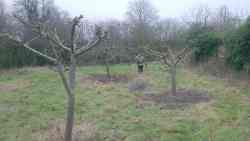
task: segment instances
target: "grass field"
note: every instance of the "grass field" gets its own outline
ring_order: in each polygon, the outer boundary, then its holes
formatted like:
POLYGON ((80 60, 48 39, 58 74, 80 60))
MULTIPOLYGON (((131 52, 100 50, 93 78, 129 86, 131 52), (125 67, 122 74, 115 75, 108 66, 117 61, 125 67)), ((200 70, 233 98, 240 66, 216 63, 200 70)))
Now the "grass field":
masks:
MULTIPOLYGON (((137 96, 143 93, 137 92, 130 92, 128 89, 128 83, 98 83, 81 80, 88 75, 99 74, 104 73, 105 68, 98 66, 90 66, 78 68, 78 83, 76 97, 77 101, 76 106, 76 124, 91 123, 92 128, 96 129, 92 132, 97 132, 101 139, 100 140, 149 141, 250 141, 250 88, 237 87, 224 81, 208 75, 200 74, 190 70, 179 68, 177 80, 179 88, 203 91, 209 94, 211 101, 192 105, 186 108, 162 109, 159 104, 147 105, 143 108, 138 108, 137 96)), ((65 116, 65 109, 66 95, 60 79, 56 73, 46 68, 25 68, 25 69, 2 71, 0 75, 0 141, 36 141, 48 131, 51 123, 63 124, 63 120, 65 116)), ((144 75, 150 88, 156 91, 163 92, 168 90, 170 82, 167 74, 161 71, 157 64, 150 64, 144 75)), ((136 76, 136 70, 134 65, 116 65, 111 68, 112 74, 126 74, 132 76, 136 76)), ((85 132, 91 132, 92 130, 86 128, 85 132)))

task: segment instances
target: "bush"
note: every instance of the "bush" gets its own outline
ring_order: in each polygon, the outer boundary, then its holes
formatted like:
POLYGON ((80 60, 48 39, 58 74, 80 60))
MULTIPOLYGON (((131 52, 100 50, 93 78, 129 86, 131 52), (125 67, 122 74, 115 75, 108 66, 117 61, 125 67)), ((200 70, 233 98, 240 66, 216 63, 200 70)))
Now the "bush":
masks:
POLYGON ((202 27, 196 26, 198 27, 191 27, 190 31, 188 36, 189 46, 193 48, 193 58, 195 62, 199 62, 206 61, 211 57, 217 54, 219 46, 223 43, 219 37, 216 32, 212 31, 213 30, 207 27, 202 27))
POLYGON ((227 52, 226 59, 227 63, 235 69, 240 70, 246 69, 250 64, 250 17, 248 17, 247 21, 235 31, 230 34, 227 34, 227 37, 225 38, 226 52, 227 52))

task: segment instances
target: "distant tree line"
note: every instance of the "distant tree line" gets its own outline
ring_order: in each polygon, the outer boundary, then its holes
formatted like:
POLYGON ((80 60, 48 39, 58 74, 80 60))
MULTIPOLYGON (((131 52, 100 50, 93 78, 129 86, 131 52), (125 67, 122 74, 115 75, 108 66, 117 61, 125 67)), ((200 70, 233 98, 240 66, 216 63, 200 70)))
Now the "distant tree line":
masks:
MULTIPOLYGON (((102 64, 129 63, 134 61, 135 55, 139 53, 145 56, 146 60, 152 61, 156 58, 146 52, 144 47, 153 48, 158 48, 167 41, 167 44, 178 49, 188 46, 192 49, 191 61, 195 63, 201 63, 208 60, 212 57, 217 57, 222 54, 224 57, 226 64, 236 69, 241 70, 248 69, 250 65, 250 47, 249 43, 250 39, 250 18, 246 18, 246 15, 241 15, 231 11, 227 6, 222 6, 216 9, 211 9, 205 5, 201 5, 192 9, 184 16, 180 19, 170 18, 160 18, 156 8, 147 0, 137 0, 129 2, 125 20, 121 21, 115 19, 95 22, 86 20, 80 25, 78 38, 81 39, 77 44, 83 44, 94 35, 95 24, 101 25, 107 32, 108 36, 107 41, 101 43, 98 48, 93 49, 87 54, 83 56, 79 60, 78 64, 82 65, 89 64, 102 64), (220 50, 225 50, 224 52, 220 52, 220 50)), ((25 17, 31 24, 39 20, 43 20, 47 22, 51 25, 51 29, 56 29, 66 45, 70 40, 70 22, 73 18, 65 11, 61 10, 55 5, 53 0, 17 0, 14 4, 15 10, 11 13, 7 12, 6 7, 2 1, 0 4, 0 32, 3 33, 7 32, 17 35, 22 39, 26 41, 34 37, 31 30, 18 22, 12 16, 25 17)), ((0 68, 12 68, 28 66, 37 66, 50 64, 44 59, 31 53, 17 44, 12 43, 0 42, 0 68)), ((47 43, 42 40, 37 40, 31 44, 32 47, 44 53, 51 52, 47 47, 47 43)))

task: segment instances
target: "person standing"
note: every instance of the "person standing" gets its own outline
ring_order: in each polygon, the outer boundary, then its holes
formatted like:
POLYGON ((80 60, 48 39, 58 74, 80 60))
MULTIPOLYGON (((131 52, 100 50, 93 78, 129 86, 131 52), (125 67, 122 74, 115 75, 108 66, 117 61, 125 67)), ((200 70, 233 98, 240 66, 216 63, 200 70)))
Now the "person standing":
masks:
POLYGON ((143 73, 144 71, 144 57, 142 55, 138 54, 137 54, 135 58, 137 64, 138 72, 139 73, 143 73))

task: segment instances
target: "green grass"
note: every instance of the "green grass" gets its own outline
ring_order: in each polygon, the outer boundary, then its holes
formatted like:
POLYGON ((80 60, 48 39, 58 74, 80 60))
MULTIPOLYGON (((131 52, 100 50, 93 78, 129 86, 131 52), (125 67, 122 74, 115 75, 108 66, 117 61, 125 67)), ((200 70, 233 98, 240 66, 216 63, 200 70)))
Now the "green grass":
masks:
MULTIPOLYGON (((212 102, 197 104, 184 109, 166 109, 162 110, 159 105, 148 106, 143 109, 136 108, 136 96, 128 91, 127 84, 119 83, 115 83, 104 85, 81 83, 81 77, 87 75, 104 73, 105 69, 101 66, 91 66, 89 67, 82 67, 78 69, 78 82, 76 97, 76 120, 78 124, 84 121, 94 122, 98 130, 109 136, 113 130, 127 141, 205 141, 250 141, 250 89, 244 88, 240 88, 230 85, 222 80, 206 75, 201 75, 185 69, 178 69, 178 87, 206 91, 213 98, 212 102)), ((5 84, 18 85, 17 90, 13 91, 0 91, 0 141, 31 141, 32 135, 36 132, 46 130, 49 122, 59 120, 65 118, 65 111, 66 95, 61 81, 56 73, 45 68, 25 68, 27 69, 17 70, 12 72, 0 74, 0 85, 5 84), (22 86, 22 82, 28 83, 28 86, 22 86)), ((159 65, 155 64, 151 64, 147 70, 147 80, 155 90, 162 91, 166 91, 169 87, 170 82, 168 75, 160 70, 159 65)), ((134 65, 115 65, 111 67, 112 74, 136 74, 136 69, 134 65)))

